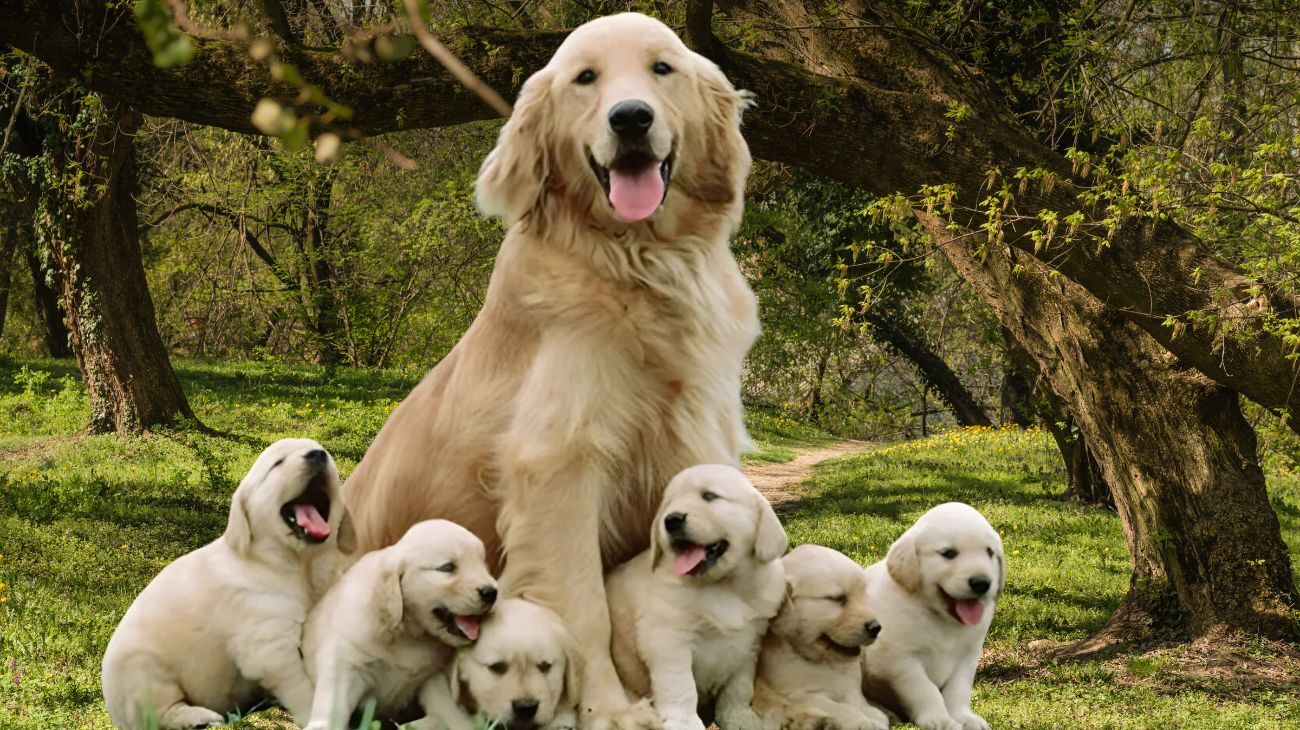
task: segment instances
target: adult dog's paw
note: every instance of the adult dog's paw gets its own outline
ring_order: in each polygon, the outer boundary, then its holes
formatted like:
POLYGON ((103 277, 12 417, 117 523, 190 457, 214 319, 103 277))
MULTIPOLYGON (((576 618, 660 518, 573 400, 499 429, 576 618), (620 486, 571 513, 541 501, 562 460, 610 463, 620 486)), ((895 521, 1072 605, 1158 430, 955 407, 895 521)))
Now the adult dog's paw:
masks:
POLYGON ((584 713, 580 720, 581 730, 681 730, 673 727, 666 727, 647 699, 635 703, 616 707, 596 708, 584 713))
POLYGON ((721 730, 762 730, 763 722, 755 711, 749 706, 742 706, 720 711, 716 721, 721 730))

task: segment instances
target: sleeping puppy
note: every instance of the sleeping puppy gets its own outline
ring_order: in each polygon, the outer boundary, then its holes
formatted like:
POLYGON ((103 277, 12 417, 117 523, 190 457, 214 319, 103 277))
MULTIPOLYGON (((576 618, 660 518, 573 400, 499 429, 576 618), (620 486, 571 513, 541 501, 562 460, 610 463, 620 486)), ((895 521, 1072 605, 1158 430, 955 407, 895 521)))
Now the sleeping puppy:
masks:
POLYGON ((377 717, 402 721, 425 715, 412 728, 468 730, 472 722, 452 699, 447 675, 456 647, 467 646, 478 637, 481 617, 489 611, 497 598, 497 585, 487 568, 484 544, 465 528, 445 520, 429 520, 415 524, 393 546, 366 554, 350 567, 313 610, 303 636, 303 655, 315 686, 309 729, 327 730, 345 727, 354 710, 370 699, 375 699, 377 717))
POLYGON ((944 503, 927 512, 891 546, 886 559, 867 568, 868 592, 872 597, 880 622, 889 629, 863 653, 866 697, 908 718, 923 730, 987 730, 990 724, 970 711, 971 693, 982 646, 993 616, 995 603, 1005 584, 1005 564, 1000 537, 979 512, 964 503, 944 503))
POLYGON ((815 545, 801 545, 782 558, 787 584, 784 604, 768 630, 760 657, 754 704, 769 729, 810 730, 817 727, 838 730, 887 730, 890 721, 883 711, 870 705, 862 693, 861 650, 880 635, 882 626, 869 606, 865 575, 859 565, 838 551, 815 545))
POLYGON ((606 583, 613 629, 612 653, 619 675, 630 692, 649 697, 669 730, 704 730, 700 712, 716 702, 716 722, 724 730, 755 730, 762 725, 751 707, 756 663, 762 637, 781 606, 785 585, 780 558, 788 546, 787 537, 768 501, 733 466, 703 465, 685 469, 670 481, 652 528, 650 548, 610 573, 606 583))
POLYGON ((479 639, 471 646, 460 650, 452 670, 451 687, 457 701, 471 711, 485 714, 510 730, 541 728, 548 730, 571 730, 576 727, 575 711, 580 693, 581 661, 572 638, 557 614, 539 604, 521 599, 505 599, 497 605, 483 623, 479 639))
POLYGON ((330 455, 315 440, 286 438, 271 445, 259 456, 234 493, 226 530, 219 539, 170 563, 141 593, 124 616, 107 647, 102 666, 102 686, 110 717, 116 726, 128 730, 150 726, 165 729, 223 725, 226 713, 254 705, 270 692, 300 721, 308 717, 313 691, 300 656, 300 637, 316 589, 309 581, 317 559, 332 563, 339 549, 350 552, 353 541, 350 524, 342 504, 338 476, 330 455))

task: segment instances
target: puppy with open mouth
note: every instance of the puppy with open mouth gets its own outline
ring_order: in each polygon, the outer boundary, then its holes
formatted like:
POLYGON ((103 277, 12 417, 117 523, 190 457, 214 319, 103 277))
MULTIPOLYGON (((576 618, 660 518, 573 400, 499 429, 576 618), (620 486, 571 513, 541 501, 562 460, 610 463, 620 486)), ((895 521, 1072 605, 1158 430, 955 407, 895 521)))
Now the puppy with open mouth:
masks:
POLYGON ((925 730, 988 730, 990 724, 970 710, 972 688, 984 640, 1005 582, 1006 566, 1000 537, 983 516, 970 505, 946 502, 928 511, 892 545, 885 559, 865 569, 869 590, 881 621, 889 629, 864 652, 864 689, 868 697, 925 730))
POLYGON ((862 693, 861 653, 882 634, 882 625, 871 608, 864 573, 859 565, 839 551, 816 545, 801 545, 782 558, 787 584, 785 601, 764 640, 755 692, 755 706, 770 727, 788 730, 888 730, 889 720, 883 711, 870 705, 862 693))
POLYGON ((170 563, 139 595, 122 620, 109 643, 103 661, 102 687, 111 719, 118 728, 188 728, 224 724, 226 713, 248 708, 273 695, 300 721, 307 719, 313 692, 300 655, 301 632, 316 594, 324 589, 313 584, 312 577, 321 573, 318 562, 333 566, 339 551, 351 552, 355 541, 341 497, 337 471, 330 455, 315 440, 286 438, 271 445, 259 456, 234 493, 226 532, 215 541, 170 563))
POLYGON ((413 729, 469 730, 472 721, 451 696, 448 673, 456 648, 468 646, 479 637, 480 622, 497 600, 497 584, 488 570, 484 544, 465 528, 445 520, 428 520, 412 526, 393 546, 366 554, 345 572, 312 612, 303 635, 303 654, 316 688, 311 710, 310 730, 329 730, 346 726, 355 710, 373 698, 379 718, 402 722, 414 720, 413 729))
POLYGON ((733 466, 701 465, 686 469, 670 480, 652 529, 651 548, 609 573, 606 584, 613 630, 612 651, 618 673, 630 693, 650 698, 665 727, 674 730, 703 730, 707 723, 701 716, 714 720, 724 730, 759 730, 761 723, 751 706, 760 641, 781 605, 786 588, 780 559, 789 541, 769 502, 733 466))

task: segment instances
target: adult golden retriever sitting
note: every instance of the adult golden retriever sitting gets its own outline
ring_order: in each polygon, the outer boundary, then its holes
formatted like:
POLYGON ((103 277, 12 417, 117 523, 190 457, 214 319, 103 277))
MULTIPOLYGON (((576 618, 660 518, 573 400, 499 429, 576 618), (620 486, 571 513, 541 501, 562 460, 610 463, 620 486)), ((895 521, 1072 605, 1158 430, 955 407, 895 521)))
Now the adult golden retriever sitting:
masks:
POLYGON ((601 18, 574 30, 545 67, 525 82, 514 111, 478 176, 478 204, 509 224, 482 310, 464 337, 396 409, 347 484, 347 499, 366 551, 392 543, 414 522, 436 516, 460 522, 480 536, 502 568, 503 591, 555 607, 580 643, 585 669, 582 715, 588 727, 655 726, 653 714, 629 704, 609 658, 610 631, 601 568, 621 563, 647 547, 649 526, 665 484, 681 469, 701 462, 737 465, 747 442, 739 394, 742 360, 758 331, 754 299, 727 245, 740 219, 750 157, 738 127, 745 99, 712 63, 687 49, 669 28, 646 16, 630 13, 601 18))

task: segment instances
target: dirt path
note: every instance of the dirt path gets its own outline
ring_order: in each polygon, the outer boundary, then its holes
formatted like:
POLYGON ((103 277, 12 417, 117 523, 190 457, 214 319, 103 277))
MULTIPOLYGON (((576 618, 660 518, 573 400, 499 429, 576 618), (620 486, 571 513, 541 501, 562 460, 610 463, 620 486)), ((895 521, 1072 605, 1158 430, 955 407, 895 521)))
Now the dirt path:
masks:
POLYGON ((811 475, 814 466, 818 463, 833 458, 863 451, 872 447, 871 443, 860 441, 843 441, 829 446, 800 453, 790 462, 778 464, 758 464, 750 465, 745 468, 746 475, 751 481, 768 499, 778 511, 801 497, 792 489, 811 475))

